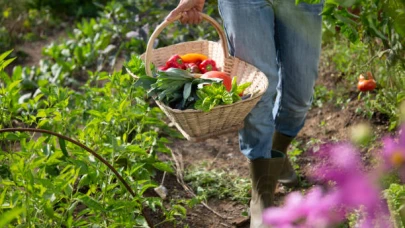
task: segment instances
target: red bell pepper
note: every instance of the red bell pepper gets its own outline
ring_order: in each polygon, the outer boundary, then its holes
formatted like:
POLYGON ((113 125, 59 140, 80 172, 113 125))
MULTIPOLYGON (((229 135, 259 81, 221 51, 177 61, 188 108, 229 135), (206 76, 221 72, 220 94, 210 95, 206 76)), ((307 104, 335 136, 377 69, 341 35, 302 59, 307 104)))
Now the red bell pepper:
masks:
POLYGON ((183 61, 180 56, 176 54, 176 55, 171 56, 167 62, 166 61, 166 66, 169 68, 176 68, 185 70, 186 68, 186 67, 183 61))
POLYGON ((192 73, 200 73, 200 70, 197 64, 195 63, 185 63, 186 67, 187 70, 192 73))
POLYGON ((218 70, 216 66, 216 62, 215 61, 211 59, 207 59, 207 60, 202 61, 200 65, 199 64, 199 68, 201 72, 201 73, 205 73, 211 71, 216 71, 218 70))
POLYGON ((160 71, 165 71, 169 68, 165 65, 163 66, 159 66, 158 69, 160 71))

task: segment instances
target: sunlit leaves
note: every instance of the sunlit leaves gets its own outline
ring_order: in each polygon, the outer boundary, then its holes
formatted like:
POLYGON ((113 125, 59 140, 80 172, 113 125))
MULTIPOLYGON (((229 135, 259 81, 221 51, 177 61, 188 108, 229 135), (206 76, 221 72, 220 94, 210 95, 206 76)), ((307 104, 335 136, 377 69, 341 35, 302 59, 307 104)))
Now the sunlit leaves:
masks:
POLYGON ((6 59, 7 56, 10 55, 13 50, 9 50, 9 51, 2 53, 0 53, 0 72, 4 70, 5 67, 9 65, 9 64, 15 60, 15 58, 12 58, 6 59))
MULTIPOLYGON (((159 3, 147 0, 139 4, 132 4, 133 1, 112 2, 102 9, 98 18, 82 20, 65 40, 55 42, 43 50, 44 58, 34 67, 15 67, 11 75, 0 73, 0 127, 32 127, 51 130, 72 138, 93 149, 114 166, 138 195, 133 198, 108 168, 81 148, 63 139, 37 133, 33 134, 9 133, 0 135, 0 184, 3 188, 0 193, 0 215, 12 211, 16 213, 10 215, 10 221, 12 225, 21 224, 32 226, 67 227, 78 227, 94 225, 106 226, 113 224, 120 227, 144 226, 146 222, 141 213, 142 208, 147 206, 153 209, 162 209, 171 220, 185 215, 185 208, 178 205, 166 210, 159 198, 146 199, 141 195, 157 185, 153 179, 157 172, 172 172, 171 163, 157 159, 160 152, 170 154, 171 150, 165 146, 170 141, 162 136, 180 137, 179 133, 166 125, 162 120, 164 114, 156 107, 151 107, 150 100, 145 98, 145 91, 133 87, 133 78, 125 72, 119 71, 111 74, 101 70, 110 70, 116 59, 125 51, 127 55, 143 53, 145 49, 145 43, 154 25, 160 22, 166 12, 174 6, 174 2, 159 3), (136 32, 140 37, 125 37, 130 32, 136 32), (19 213, 19 207, 24 208, 24 213, 19 213), (142 26, 149 24, 149 30, 142 26)), ((194 28, 178 25, 183 29, 173 37, 162 34, 159 38, 159 45, 171 44, 173 40, 197 39, 198 37, 217 38, 217 34, 212 27, 205 29, 201 26, 194 28)), ((144 73, 144 65, 142 61, 128 63, 132 72, 144 73)), ((211 0, 206 12, 216 12, 216 5, 211 0)), ((39 12, 31 11, 30 16, 37 18, 39 12)), ((140 60, 136 54, 133 58, 140 60)))
POLYGON ((344 7, 349 7, 353 5, 354 4, 360 0, 326 0, 325 3, 327 4, 331 4, 338 5, 344 7))
MULTIPOLYGON (((27 100, 39 108, 30 114, 38 123, 38 127, 56 131, 69 135, 86 144, 97 149, 100 154, 116 167, 125 179, 132 180, 133 188, 143 192, 156 186, 151 179, 152 175, 158 170, 172 172, 171 164, 160 161, 157 157, 158 152, 171 153, 164 144, 168 139, 159 139, 158 131, 165 131, 166 125, 161 120, 162 112, 156 108, 150 108, 148 104, 144 99, 144 92, 134 90, 132 86, 132 78, 121 72, 110 74, 101 73, 99 78, 96 72, 91 80, 101 78, 108 81, 105 87, 93 87, 89 82, 82 86, 82 93, 77 93, 67 88, 56 87, 50 84, 44 84, 41 88, 41 97, 27 100)), ((108 168, 80 148, 64 140, 51 136, 43 135, 32 141, 27 141, 20 144, 21 148, 7 158, 2 160, 7 163, 1 165, 1 185, 10 187, 3 194, 4 202, 13 202, 13 197, 24 199, 29 193, 30 197, 28 201, 20 200, 15 201, 13 205, 28 206, 26 215, 21 218, 24 223, 28 221, 30 216, 35 224, 46 224, 57 227, 61 220, 64 225, 73 224, 86 225, 89 221, 81 220, 81 216, 93 216, 90 222, 96 224, 108 218, 109 222, 131 224, 145 223, 144 219, 133 219, 133 213, 141 207, 139 203, 142 199, 141 195, 133 200, 132 208, 114 207, 129 195, 108 168), (34 208, 40 208, 41 213, 36 216, 31 215, 38 212, 34 208), (25 187, 20 190, 17 186, 25 187)), ((21 140, 21 133, 11 133, 3 136, 3 140, 21 140)), ((17 88, 20 82, 13 84, 13 88, 17 88)), ((27 139, 25 134, 23 138, 27 139)))
POLYGON ((388 67, 392 67, 399 63, 405 64, 403 56, 405 52, 405 10, 404 12, 405 4, 403 0, 382 0, 384 1, 375 0, 371 1, 367 0, 326 0, 325 7, 323 13, 326 27, 335 35, 337 31, 353 43, 361 41, 370 45, 370 53, 383 52, 387 55, 385 62, 388 67), (390 50, 389 52, 385 50, 390 50))
POLYGON ((15 219, 22 213, 24 212, 24 208, 22 208, 16 207, 9 211, 5 212, 5 213, 0 215, 0 227, 4 227, 14 220, 15 219))

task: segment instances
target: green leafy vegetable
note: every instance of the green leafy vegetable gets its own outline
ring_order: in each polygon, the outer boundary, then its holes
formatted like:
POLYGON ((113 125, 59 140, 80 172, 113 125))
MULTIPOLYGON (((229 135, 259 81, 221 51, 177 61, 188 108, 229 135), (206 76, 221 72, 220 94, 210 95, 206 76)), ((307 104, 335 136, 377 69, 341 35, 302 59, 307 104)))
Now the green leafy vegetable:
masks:
POLYGON ((240 94, 248 87, 252 84, 250 82, 241 84, 242 85, 237 85, 236 78, 237 77, 233 77, 232 82, 232 87, 230 92, 228 92, 223 84, 218 82, 214 82, 209 86, 204 86, 200 89, 197 92, 198 99, 194 105, 195 109, 200 110, 207 112, 211 110, 218 105, 226 105, 234 103, 241 100, 240 94))
POLYGON ((198 84, 205 83, 211 83, 213 80, 207 79, 194 78, 192 74, 188 71, 174 68, 171 68, 165 71, 159 71, 155 73, 156 78, 150 77, 144 74, 139 76, 139 78, 135 84, 135 86, 140 86, 147 90, 147 95, 173 108, 184 110, 185 109, 193 107, 197 97, 196 92, 198 88, 198 84))

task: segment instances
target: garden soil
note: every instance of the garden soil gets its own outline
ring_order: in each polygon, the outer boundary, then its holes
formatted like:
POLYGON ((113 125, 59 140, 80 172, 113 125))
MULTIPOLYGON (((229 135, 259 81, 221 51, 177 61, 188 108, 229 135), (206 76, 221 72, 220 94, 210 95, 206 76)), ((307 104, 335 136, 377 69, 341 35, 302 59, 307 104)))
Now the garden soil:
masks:
MULTIPOLYGON (((365 119, 362 115, 356 114, 356 110, 361 104, 357 98, 358 94, 355 85, 350 85, 344 80, 344 76, 335 71, 326 64, 327 60, 322 58, 317 84, 322 85, 331 90, 335 89, 338 83, 342 86, 346 86, 347 90, 351 91, 349 96, 350 100, 344 107, 325 102, 322 107, 313 108, 309 111, 305 125, 297 137, 298 146, 303 152, 298 158, 297 163, 299 167, 298 171, 301 179, 301 185, 293 189, 287 189, 283 186, 278 186, 276 194, 276 204, 281 206, 284 197, 288 192, 310 188, 312 184, 306 177, 312 161, 306 153, 316 142, 341 141, 349 140, 351 127, 364 122, 370 123, 377 138, 381 137, 387 133, 388 120, 383 115, 375 114, 371 120, 365 119)), ((173 139, 173 143, 169 145, 175 155, 175 159, 184 166, 179 172, 195 167, 203 167, 208 170, 221 170, 231 174, 235 174, 245 178, 249 178, 248 160, 239 152, 237 131, 201 142, 190 142, 184 139, 173 139)), ((248 206, 226 199, 211 198, 206 201, 206 206, 199 204, 188 210, 186 219, 177 221, 177 225, 169 224, 160 227, 190 227, 201 228, 240 227, 245 228, 249 227, 249 218, 245 215, 248 210, 248 206)), ((184 197, 191 197, 177 181, 175 175, 169 175, 163 185, 167 187, 169 200, 184 197)), ((371 154, 366 151, 362 154, 364 162, 370 161, 371 154)))
MULTIPOLYGON (((48 46, 53 43, 58 44, 60 40, 66 39, 68 35, 67 35, 66 31, 62 30, 63 31, 58 31, 44 39, 32 42, 27 42, 23 44, 16 47, 16 52, 20 53, 21 57, 17 58, 15 62, 12 63, 15 65, 19 65, 28 67, 31 66, 38 66, 40 62, 41 59, 43 59, 42 52, 43 48, 48 46)), ((9 67, 10 70, 13 67, 9 67)))

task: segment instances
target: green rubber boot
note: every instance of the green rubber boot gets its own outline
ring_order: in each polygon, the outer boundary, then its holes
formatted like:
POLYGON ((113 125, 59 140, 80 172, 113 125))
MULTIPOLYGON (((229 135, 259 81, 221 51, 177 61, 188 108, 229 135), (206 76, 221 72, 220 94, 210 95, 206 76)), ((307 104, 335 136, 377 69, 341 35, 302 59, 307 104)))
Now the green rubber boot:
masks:
POLYGON ((282 170, 283 166, 285 162, 285 155, 278 151, 272 150, 272 158, 266 159, 262 158, 253 160, 249 163, 250 168, 250 172, 252 183, 252 194, 250 204, 250 228, 261 228, 268 227, 263 224, 262 218, 263 210, 273 205, 275 189, 276 191, 277 181, 282 170))
POLYGON ((283 134, 278 132, 275 132, 273 136, 273 145, 272 149, 280 151, 285 154, 286 157, 284 167, 280 175, 278 182, 288 187, 294 187, 298 185, 299 181, 296 173, 287 155, 287 150, 289 146, 294 138, 283 134))

